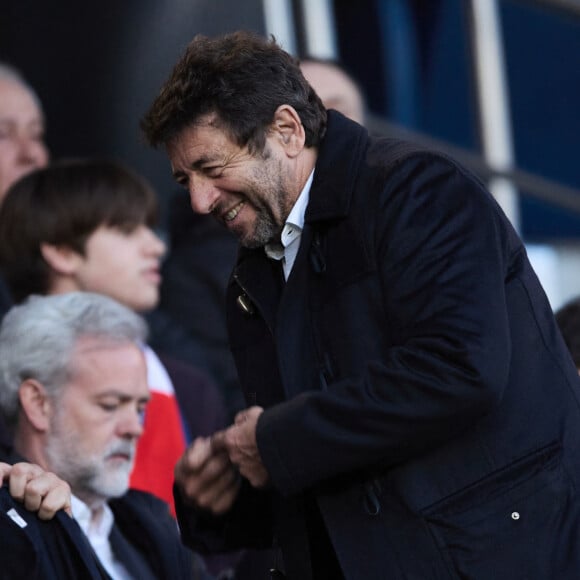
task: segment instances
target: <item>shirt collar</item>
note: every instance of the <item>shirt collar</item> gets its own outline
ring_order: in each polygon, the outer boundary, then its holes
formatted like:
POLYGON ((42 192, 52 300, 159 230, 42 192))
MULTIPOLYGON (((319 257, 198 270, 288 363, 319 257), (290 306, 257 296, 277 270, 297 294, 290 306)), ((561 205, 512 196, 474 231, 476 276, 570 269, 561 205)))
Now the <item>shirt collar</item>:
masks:
POLYGON ((71 504, 73 516, 87 537, 98 537, 107 539, 111 531, 114 521, 114 517, 112 511, 106 502, 102 502, 100 517, 93 517, 93 512, 87 504, 74 495, 71 495, 71 504))
POLYGON ((301 192, 291 210, 286 220, 281 236, 281 241, 272 242, 265 245, 265 251, 269 258, 279 260, 283 257, 285 248, 300 234, 304 227, 305 212, 308 205, 310 190, 312 185, 314 174, 314 168, 308 178, 301 192))
POLYGON ((285 223, 298 227, 301 231, 304 226, 305 211, 309 200, 309 195, 313 180, 314 174, 314 168, 308 178, 306 183, 294 205, 285 223))

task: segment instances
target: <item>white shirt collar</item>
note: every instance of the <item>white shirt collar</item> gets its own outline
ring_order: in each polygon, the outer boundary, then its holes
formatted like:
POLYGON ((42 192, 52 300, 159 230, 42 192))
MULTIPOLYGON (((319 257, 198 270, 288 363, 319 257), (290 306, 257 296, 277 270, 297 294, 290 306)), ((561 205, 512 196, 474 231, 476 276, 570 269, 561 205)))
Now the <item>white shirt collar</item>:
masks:
POLYGON ((285 249, 299 238, 304 227, 305 213, 309 201, 309 197, 314 175, 314 168, 308 178, 300 194, 290 212, 286 220, 281 236, 281 242, 272 242, 265 245, 265 252, 270 259, 280 260, 285 257, 285 249))
POLYGON ((103 537, 107 540, 113 525, 114 517, 110 508, 105 501, 102 503, 100 517, 93 518, 93 513, 87 504, 74 495, 71 495, 71 502, 73 515, 87 536, 103 537))
POLYGON ((71 495, 71 503, 73 515, 89 542, 100 562, 112 579, 117 580, 130 580, 131 578, 124 566, 117 560, 112 551, 109 538, 114 522, 114 516, 112 511, 106 502, 103 502, 97 517, 93 519, 93 512, 88 505, 74 495, 71 495))
POLYGON ((309 195, 313 180, 314 174, 314 168, 308 178, 286 221, 286 224, 290 224, 295 226, 302 230, 304 226, 305 212, 309 199, 309 195))

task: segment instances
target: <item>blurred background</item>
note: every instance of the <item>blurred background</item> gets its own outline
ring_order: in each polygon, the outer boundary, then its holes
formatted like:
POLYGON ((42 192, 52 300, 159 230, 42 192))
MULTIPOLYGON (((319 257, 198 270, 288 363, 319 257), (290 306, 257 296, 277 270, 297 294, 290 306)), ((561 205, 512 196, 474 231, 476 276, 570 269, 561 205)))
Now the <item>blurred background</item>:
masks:
POLYGON ((150 179, 164 204, 175 189, 164 152, 149 150, 140 136, 138 124, 186 44, 196 33, 214 35, 242 28, 273 35, 289 52, 301 57, 308 55, 339 60, 357 78, 368 99, 368 125, 373 133, 404 136, 448 152, 485 180, 524 240, 554 310, 580 291, 580 0, 300 0, 124 0, 74 1, 3 0, 0 24, 0 58, 18 67, 37 91, 43 103, 48 123, 47 141, 54 158, 91 155, 119 158, 150 179))

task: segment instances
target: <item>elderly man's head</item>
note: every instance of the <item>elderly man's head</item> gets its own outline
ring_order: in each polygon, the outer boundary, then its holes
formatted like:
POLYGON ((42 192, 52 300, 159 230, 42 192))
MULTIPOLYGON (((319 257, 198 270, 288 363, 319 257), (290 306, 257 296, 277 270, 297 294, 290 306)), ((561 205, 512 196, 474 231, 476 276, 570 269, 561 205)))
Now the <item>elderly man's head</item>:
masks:
POLYGON ((44 118, 40 102, 34 91, 23 78, 17 70, 5 64, 0 63, 0 203, 11 185, 21 177, 36 168, 47 166, 49 156, 44 140, 44 118))
POLYGON ((13 427, 16 450, 28 459, 54 472, 69 483, 74 494, 90 506, 127 492, 137 439, 141 435, 143 414, 149 397, 145 361, 140 347, 146 336, 145 323, 137 314, 107 297, 85 292, 46 297, 33 297, 7 314, 0 329, 0 406, 8 423, 13 427))
POLYGON ((329 60, 310 58, 301 60, 300 67, 303 75, 319 96, 327 109, 335 109, 360 124, 364 124, 366 111, 365 98, 361 88, 351 75, 338 63, 329 60))

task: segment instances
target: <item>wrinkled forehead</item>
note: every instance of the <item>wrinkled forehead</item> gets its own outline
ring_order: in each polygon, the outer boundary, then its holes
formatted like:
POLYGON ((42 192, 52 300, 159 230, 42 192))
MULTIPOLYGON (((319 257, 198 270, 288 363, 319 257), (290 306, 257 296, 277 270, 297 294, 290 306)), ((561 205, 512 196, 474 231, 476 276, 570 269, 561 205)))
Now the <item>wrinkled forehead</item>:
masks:
POLYGON ((176 132, 169 138, 166 144, 166 148, 174 148, 178 144, 182 145, 184 141, 191 141, 197 138, 203 138, 206 134, 211 134, 215 136, 221 134, 228 139, 230 137, 224 122, 220 119, 217 113, 209 113, 200 116, 194 119, 176 132))
POLYGON ((119 391, 125 390, 132 391, 136 389, 139 395, 147 396, 149 390, 147 382, 147 367, 145 354, 142 345, 126 338, 99 336, 88 333, 77 338, 71 353, 68 365, 68 372, 70 383, 74 384, 82 378, 83 387, 96 392, 115 385, 119 391))
POLYGON ((212 157, 224 151, 239 147, 216 114, 201 117, 175 134, 166 144, 166 150, 174 171, 180 166, 192 167, 190 165, 203 163, 208 157, 212 157))

